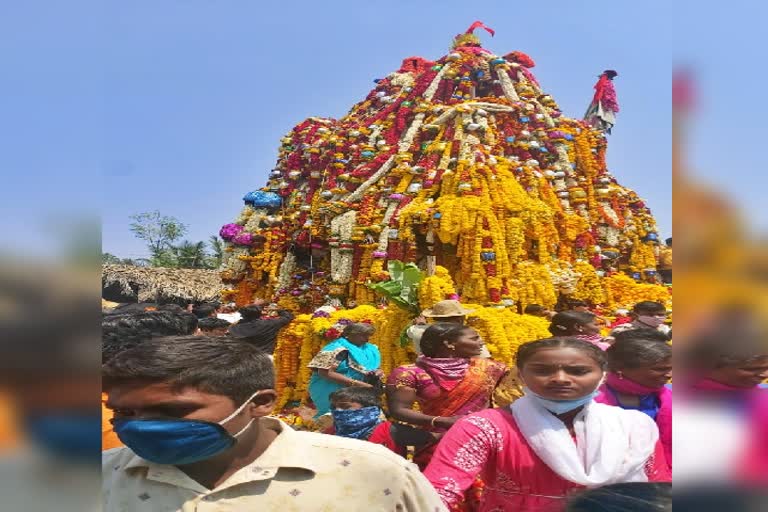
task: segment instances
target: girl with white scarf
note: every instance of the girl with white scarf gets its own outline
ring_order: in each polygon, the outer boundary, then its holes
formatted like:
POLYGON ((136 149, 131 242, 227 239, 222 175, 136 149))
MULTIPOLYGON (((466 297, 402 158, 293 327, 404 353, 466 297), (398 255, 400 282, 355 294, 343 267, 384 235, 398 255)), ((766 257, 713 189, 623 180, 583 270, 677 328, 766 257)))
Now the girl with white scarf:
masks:
POLYGON ((671 481, 655 421, 641 412, 593 402, 605 375, 606 363, 603 351, 591 343, 573 338, 560 337, 540 340, 524 344, 518 349, 517 360, 519 375, 524 384, 525 395, 506 408, 486 410, 460 419, 443 438, 425 474, 450 509, 455 509, 464 499, 464 493, 479 476, 486 485, 479 511, 561 511, 567 495, 582 489, 624 482, 671 481))

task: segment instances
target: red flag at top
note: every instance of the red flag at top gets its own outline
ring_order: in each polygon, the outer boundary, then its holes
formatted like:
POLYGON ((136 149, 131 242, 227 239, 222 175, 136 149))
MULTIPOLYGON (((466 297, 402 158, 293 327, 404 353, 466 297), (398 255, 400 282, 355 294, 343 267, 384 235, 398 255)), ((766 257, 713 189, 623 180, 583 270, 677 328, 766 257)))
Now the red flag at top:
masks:
POLYGON ((467 30, 467 31, 464 33, 469 34, 473 33, 475 29, 480 28, 481 28, 485 30, 493 36, 495 35, 495 31, 492 29, 486 26, 483 22, 479 21, 475 21, 467 30))

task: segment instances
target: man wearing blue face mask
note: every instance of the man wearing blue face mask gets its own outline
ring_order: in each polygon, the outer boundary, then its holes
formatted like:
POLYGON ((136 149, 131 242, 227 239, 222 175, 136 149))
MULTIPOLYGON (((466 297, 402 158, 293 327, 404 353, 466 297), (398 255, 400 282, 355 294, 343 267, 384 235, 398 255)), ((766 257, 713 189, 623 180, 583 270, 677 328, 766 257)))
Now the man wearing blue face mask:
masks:
POLYGON ((174 337, 151 340, 116 355, 103 368, 103 383, 109 396, 107 404, 114 412, 114 429, 126 447, 103 452, 103 511, 186 510, 279 510, 283 509, 351 511, 368 510, 444 510, 436 493, 414 466, 385 449, 352 439, 295 431, 277 419, 268 418, 275 404, 274 371, 270 359, 251 344, 225 338, 193 337, 174 337))

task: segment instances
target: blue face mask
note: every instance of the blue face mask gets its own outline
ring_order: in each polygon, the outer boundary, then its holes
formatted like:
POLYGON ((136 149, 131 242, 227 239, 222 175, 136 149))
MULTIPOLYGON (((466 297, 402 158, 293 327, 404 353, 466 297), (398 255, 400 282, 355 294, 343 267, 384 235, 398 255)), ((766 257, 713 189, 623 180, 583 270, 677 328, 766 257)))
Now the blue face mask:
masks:
POLYGON ((565 400, 553 400, 545 398, 532 392, 528 387, 524 387, 523 390, 526 396, 530 396, 543 407, 554 414, 559 415, 567 413, 585 405, 591 402, 599 393, 598 389, 583 397, 575 399, 565 400))
POLYGON ((96 414, 84 414, 48 412, 44 414, 31 414, 26 416, 23 421, 25 430, 30 439, 52 455, 76 462, 92 462, 98 460, 101 452, 101 440, 100 431, 101 427, 100 412, 96 410, 96 414))
POLYGON ((380 417, 381 411, 379 407, 375 406, 371 406, 358 409, 333 409, 331 413, 333 417, 337 436, 366 440, 368 439, 376 426, 381 422, 380 417))
POLYGON ((199 420, 181 419, 117 419, 113 421, 114 431, 122 442, 139 456, 151 462, 167 465, 183 465, 201 461, 215 456, 232 447, 237 441, 237 437, 247 430, 254 421, 254 418, 239 432, 232 435, 222 426, 241 412, 260 392, 256 392, 232 414, 220 422, 216 423, 199 420))

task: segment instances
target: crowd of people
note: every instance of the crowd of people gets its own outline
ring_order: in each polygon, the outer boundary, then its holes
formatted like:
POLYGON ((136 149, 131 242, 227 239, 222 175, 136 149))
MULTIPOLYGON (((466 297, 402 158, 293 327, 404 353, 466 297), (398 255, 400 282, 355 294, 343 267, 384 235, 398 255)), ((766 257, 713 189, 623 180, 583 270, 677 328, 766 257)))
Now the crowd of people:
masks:
MULTIPOLYGON (((308 402, 314 413, 315 432, 295 431, 274 416, 274 368, 270 359, 277 333, 293 316, 260 302, 241 308, 237 324, 220 318, 220 305, 199 305, 189 310, 162 307, 106 314, 103 319, 104 449, 104 494, 105 510, 198 510, 188 503, 207 503, 206 510, 231 510, 248 507, 286 510, 523 511, 602 510, 598 502, 639 492, 653 508, 632 510, 665 510, 672 467, 671 390, 671 332, 662 303, 639 302, 624 321, 613 325, 578 302, 556 313, 532 304, 523 313, 549 319, 552 337, 521 344, 512 367, 494 360, 466 316, 473 312, 456 301, 442 301, 422 314, 408 331, 417 359, 384 375, 377 346, 369 342, 375 327, 366 323, 351 323, 312 359, 308 402)), ((768 375, 768 357, 756 350, 736 356, 698 355, 700 380, 685 387, 749 395, 768 375)))

